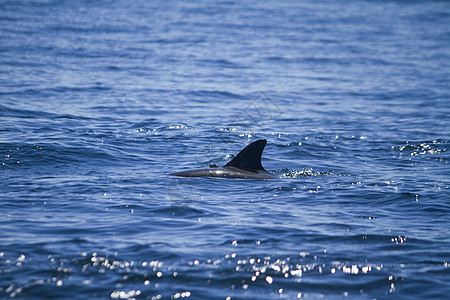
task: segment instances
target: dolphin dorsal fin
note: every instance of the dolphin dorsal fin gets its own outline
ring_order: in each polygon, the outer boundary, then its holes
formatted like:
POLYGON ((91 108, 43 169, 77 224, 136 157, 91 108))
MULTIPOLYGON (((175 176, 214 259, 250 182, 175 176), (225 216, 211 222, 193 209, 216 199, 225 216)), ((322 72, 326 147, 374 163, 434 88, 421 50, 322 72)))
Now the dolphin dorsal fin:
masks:
POLYGON ((257 172, 258 171, 266 171, 263 167, 261 163, 261 159, 262 153, 267 142, 265 139, 261 139, 254 142, 245 147, 241 152, 228 163, 224 166, 230 166, 249 171, 257 172))

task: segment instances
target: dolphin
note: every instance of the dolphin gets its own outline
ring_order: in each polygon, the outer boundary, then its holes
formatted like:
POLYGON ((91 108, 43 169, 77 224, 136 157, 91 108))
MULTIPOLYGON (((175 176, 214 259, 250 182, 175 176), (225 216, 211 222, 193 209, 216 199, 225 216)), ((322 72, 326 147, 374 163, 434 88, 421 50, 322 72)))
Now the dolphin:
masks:
POLYGON ((183 171, 170 174, 170 175, 184 177, 213 177, 230 178, 253 179, 274 179, 278 177, 266 171, 261 164, 261 159, 262 153, 267 142, 265 139, 261 139, 254 142, 245 147, 242 151, 224 166, 220 167, 215 164, 210 164, 210 168, 183 171))

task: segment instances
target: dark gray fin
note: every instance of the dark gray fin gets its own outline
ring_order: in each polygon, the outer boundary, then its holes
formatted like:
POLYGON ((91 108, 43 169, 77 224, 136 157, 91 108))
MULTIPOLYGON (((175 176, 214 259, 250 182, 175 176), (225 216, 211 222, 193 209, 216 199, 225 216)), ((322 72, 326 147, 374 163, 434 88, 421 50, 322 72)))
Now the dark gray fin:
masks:
POLYGON ((246 147, 235 157, 228 163, 224 167, 229 166, 234 167, 245 170, 254 172, 261 171, 266 171, 263 167, 261 163, 261 159, 262 153, 267 142, 265 139, 264 139, 253 142, 246 147))

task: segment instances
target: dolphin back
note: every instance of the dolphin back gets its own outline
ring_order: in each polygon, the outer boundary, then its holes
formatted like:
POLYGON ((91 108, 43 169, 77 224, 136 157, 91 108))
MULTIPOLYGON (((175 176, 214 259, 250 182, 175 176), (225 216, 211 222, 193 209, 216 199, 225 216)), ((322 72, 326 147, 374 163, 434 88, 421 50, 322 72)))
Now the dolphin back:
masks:
POLYGON ((215 164, 211 164, 209 169, 199 169, 183 171, 170 174, 171 175, 183 177, 214 177, 231 178, 254 179, 270 179, 277 178, 276 176, 266 171, 261 164, 261 159, 262 153, 267 142, 266 140, 262 139, 252 143, 246 147, 226 165, 222 167, 220 167, 215 164))

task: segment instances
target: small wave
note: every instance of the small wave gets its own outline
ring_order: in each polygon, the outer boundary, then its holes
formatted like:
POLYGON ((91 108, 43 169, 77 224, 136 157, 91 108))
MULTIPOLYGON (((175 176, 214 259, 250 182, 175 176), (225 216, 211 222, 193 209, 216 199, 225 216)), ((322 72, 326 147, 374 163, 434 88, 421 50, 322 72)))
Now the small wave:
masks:
POLYGON ((53 144, 40 143, 39 145, 33 144, 3 144, 2 147, 6 153, 2 160, 2 165, 11 167, 14 166, 26 166, 34 169, 38 166, 45 166, 45 168, 40 171, 49 171, 51 167, 61 170, 62 165, 63 167, 68 169, 72 169, 76 166, 81 164, 90 165, 95 165, 95 162, 101 163, 117 161, 116 157, 108 151, 91 146, 87 147, 74 147, 57 144, 51 145, 53 144))
POLYGON ((165 126, 159 129, 161 131, 173 130, 188 129, 193 129, 193 128, 183 124, 174 124, 176 125, 171 125, 165 126))
POLYGON ((241 65, 225 59, 203 59, 198 61, 202 64, 208 66, 215 67, 223 69, 223 68, 238 69, 245 68, 241 65))
POLYGON ((5 105, 0 105, 0 116, 4 117, 25 118, 50 118, 54 116, 56 115, 50 113, 36 110, 18 109, 20 108, 12 108, 5 105))
POLYGON ((150 128, 158 124, 158 120, 154 118, 150 118, 139 122, 134 123, 129 127, 132 129, 137 129, 150 128))
POLYGON ((205 212, 201 210, 186 206, 170 205, 172 206, 163 207, 152 210, 151 213, 153 215, 164 216, 193 217, 197 217, 205 215, 205 212))
POLYGON ((306 177, 317 176, 326 175, 330 175, 334 174, 332 172, 320 171, 316 171, 310 168, 306 168, 301 170, 292 170, 285 168, 287 169, 278 170, 275 172, 284 172, 278 177, 283 178, 287 178, 306 177))
POLYGON ((391 147, 391 150, 399 151, 400 155, 405 154, 412 156, 422 155, 429 154, 437 154, 447 151, 442 145, 446 145, 449 141, 437 140, 432 141, 427 141, 416 143, 411 143, 407 141, 406 143, 400 146, 395 146, 391 147))
POLYGON ((209 97, 231 99, 244 99, 246 98, 242 95, 226 91, 218 90, 199 90, 195 91, 189 92, 186 94, 191 94, 195 96, 209 97))
POLYGON ((70 114, 57 114, 38 110, 34 110, 15 108, 10 107, 7 105, 0 105, 0 116, 3 117, 21 118, 28 119, 76 119, 89 120, 90 118, 78 116, 70 114))

